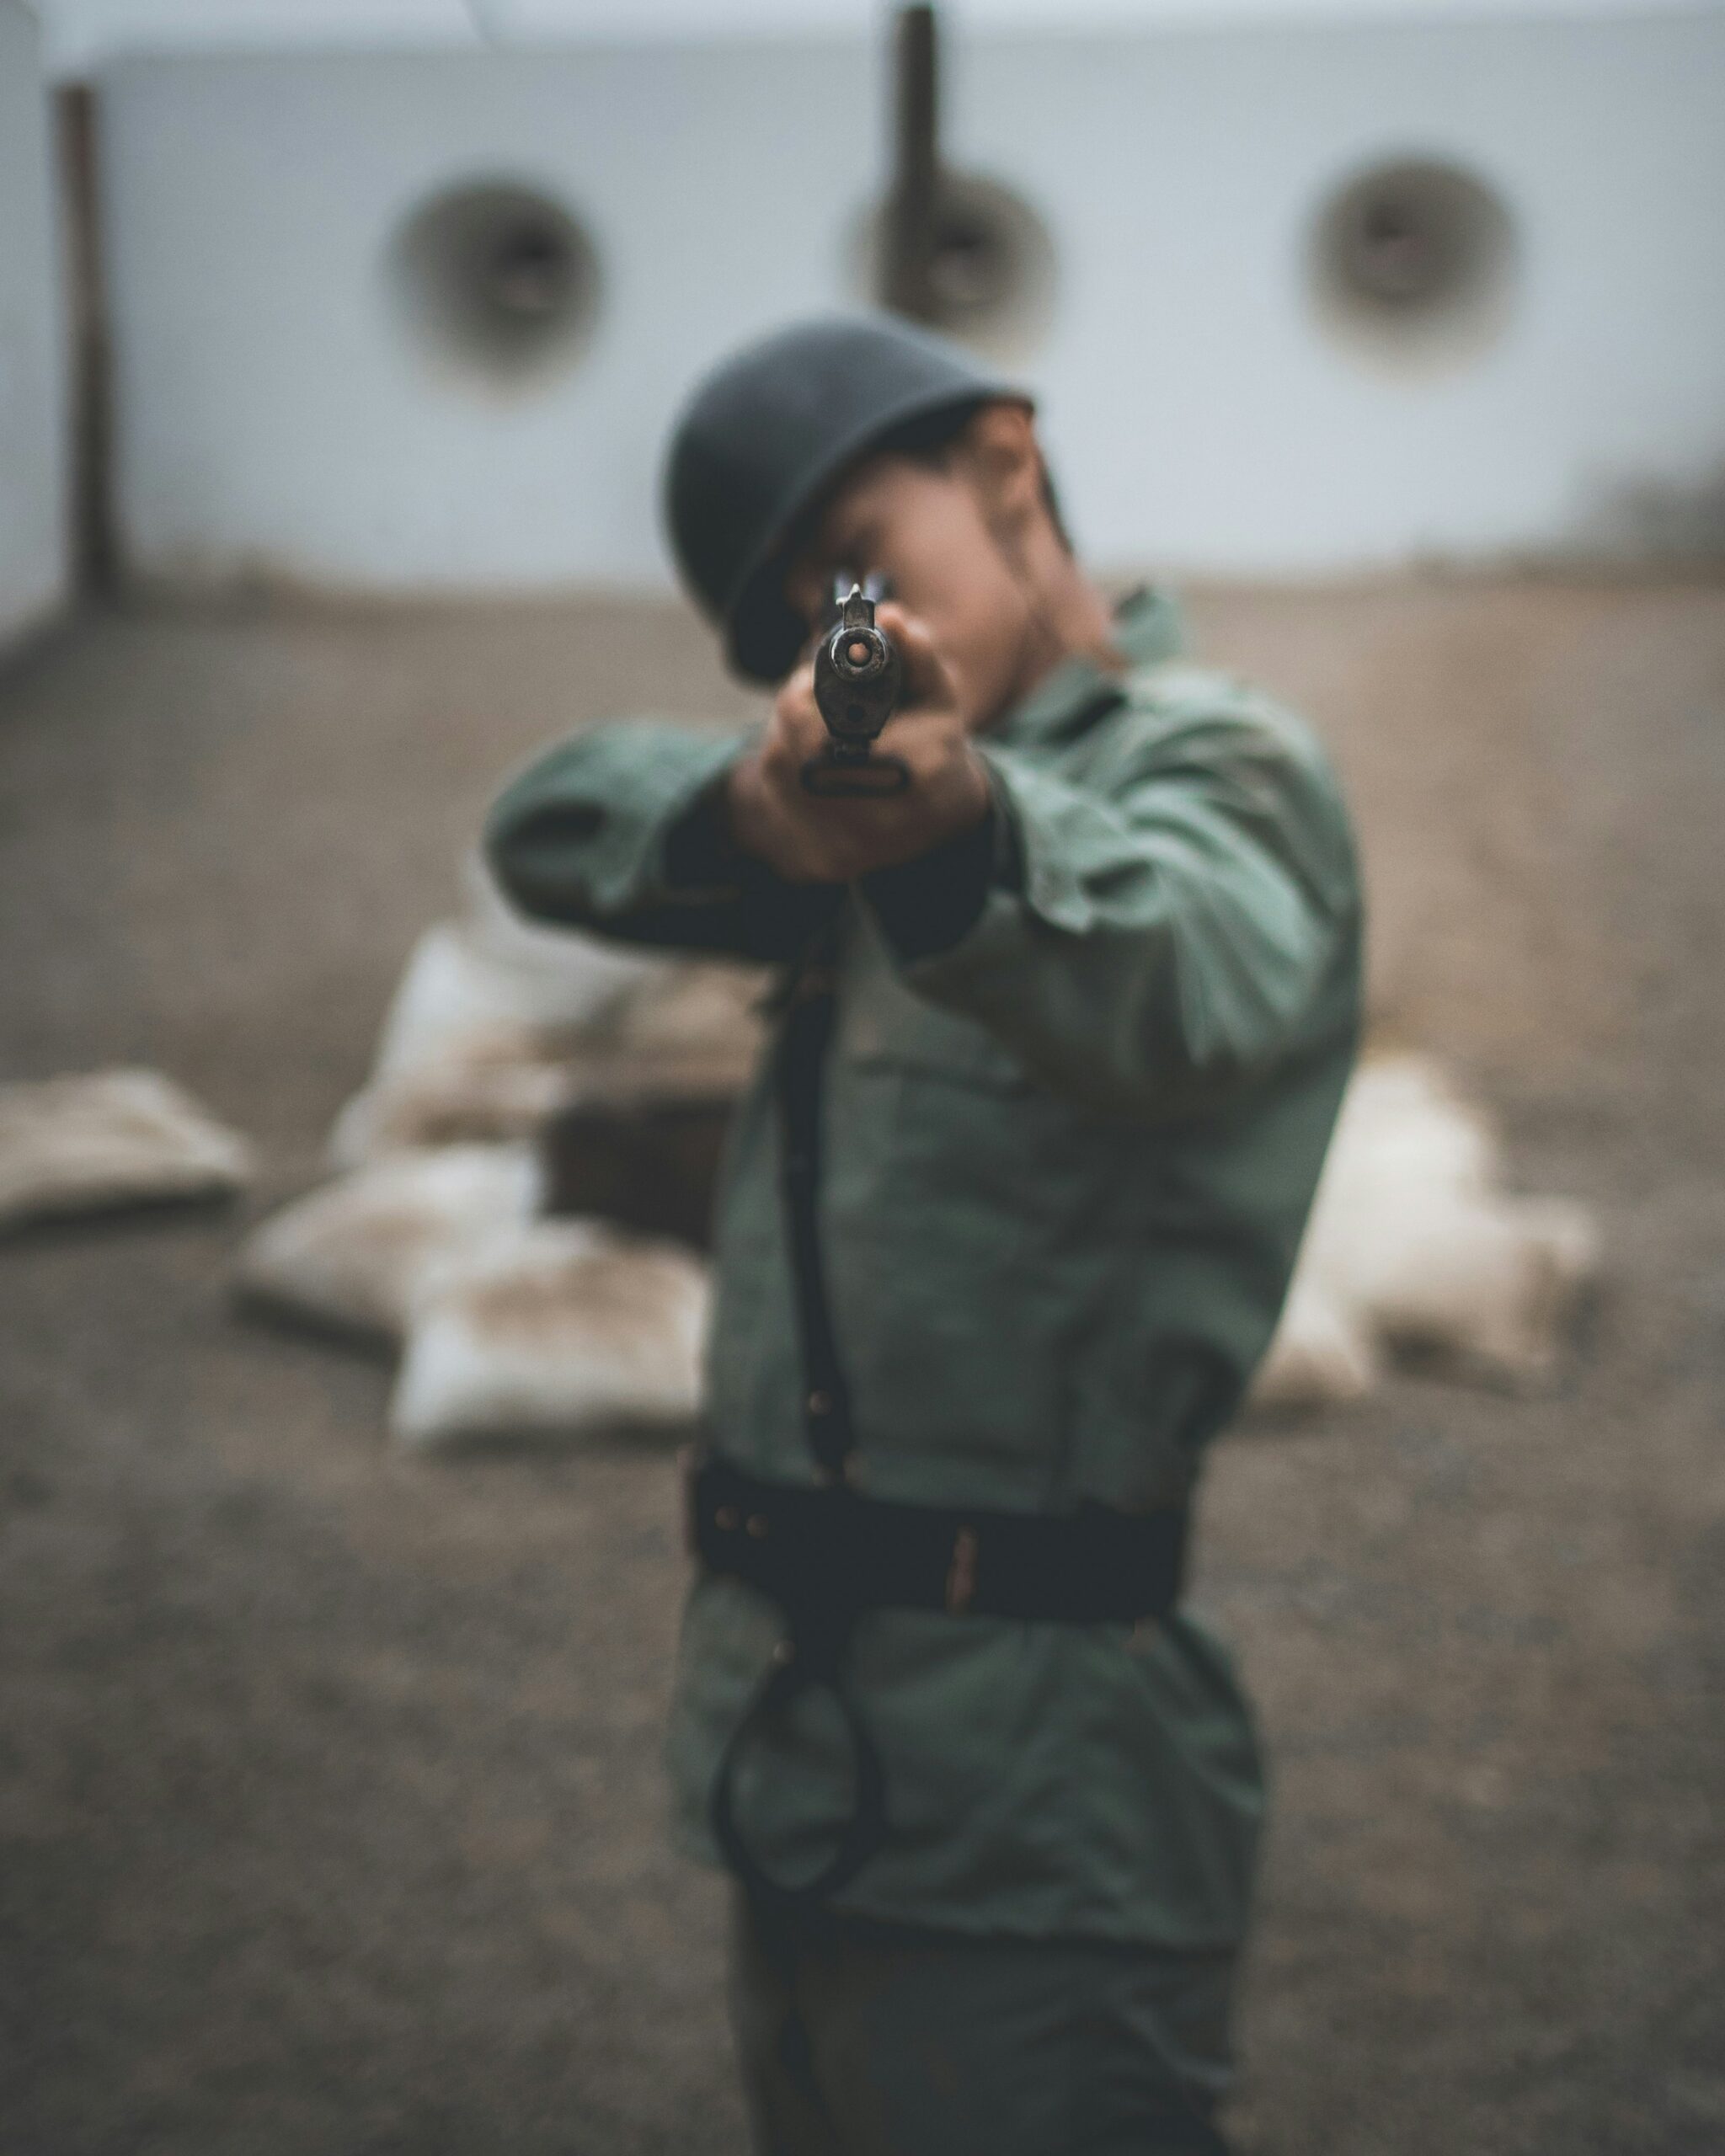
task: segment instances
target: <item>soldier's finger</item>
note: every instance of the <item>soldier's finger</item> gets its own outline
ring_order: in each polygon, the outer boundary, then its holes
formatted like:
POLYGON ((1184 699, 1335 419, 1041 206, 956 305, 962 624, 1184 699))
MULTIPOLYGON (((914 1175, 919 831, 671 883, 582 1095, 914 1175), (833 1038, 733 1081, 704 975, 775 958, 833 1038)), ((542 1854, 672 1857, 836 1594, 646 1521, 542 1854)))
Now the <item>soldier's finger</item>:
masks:
POLYGON ((776 712, 763 742, 762 760, 774 784, 786 788, 794 784, 805 764, 823 753, 828 743, 827 731, 817 712, 788 711, 776 712))
POLYGON ((911 706, 957 707, 957 688, 931 632, 922 620, 897 601, 883 601, 877 611, 877 623, 898 647, 904 669, 905 703, 911 706))
POLYGON ((818 723, 819 714, 814 691, 814 669, 811 662, 797 667, 782 683, 775 698, 775 714, 788 722, 803 722, 812 717, 818 723))

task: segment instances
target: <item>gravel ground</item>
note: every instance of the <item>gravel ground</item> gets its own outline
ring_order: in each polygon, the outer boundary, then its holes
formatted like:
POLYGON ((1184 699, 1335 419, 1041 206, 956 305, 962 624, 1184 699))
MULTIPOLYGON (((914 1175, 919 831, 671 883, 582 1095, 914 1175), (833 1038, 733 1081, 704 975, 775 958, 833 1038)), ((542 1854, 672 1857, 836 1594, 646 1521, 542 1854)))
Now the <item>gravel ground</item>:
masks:
MULTIPOLYGON (((162 1065, 261 1141, 270 1167, 251 1208, 41 1231, 0 1247, 0 2148, 8 2156, 740 2155, 719 1997, 719 1890, 663 1849, 656 1752, 680 1581, 669 1463, 650 1447, 414 1467, 383 1450, 382 1365, 235 1319, 222 1282, 249 1210, 312 1177, 328 1119, 362 1074, 380 1009, 414 934, 451 899, 453 864, 499 773, 550 733, 617 709, 737 714, 695 624, 669 606, 599 602, 463 612, 115 614, 83 622, 0 680, 0 1075, 31 1076, 127 1059, 162 1065)), ((1347 773, 1370 865, 1381 1022, 1447 1055, 1506 1119, 1518 1181, 1590 1200, 1607 1223, 1610 1271, 1572 1373, 1551 1396, 1514 1401, 1407 1375, 1363 1411, 1226 1440, 1206 1486, 1200 1593, 1240 1646, 1278 1765, 1276 1817, 1247 2002, 1241 2143, 1258 2156, 1670 2156, 1725 2149, 1722 1993, 1725 1396, 1725 589, 1713 584, 1424 582, 1324 592, 1206 591, 1193 602, 1199 646, 1312 711, 1347 773)))

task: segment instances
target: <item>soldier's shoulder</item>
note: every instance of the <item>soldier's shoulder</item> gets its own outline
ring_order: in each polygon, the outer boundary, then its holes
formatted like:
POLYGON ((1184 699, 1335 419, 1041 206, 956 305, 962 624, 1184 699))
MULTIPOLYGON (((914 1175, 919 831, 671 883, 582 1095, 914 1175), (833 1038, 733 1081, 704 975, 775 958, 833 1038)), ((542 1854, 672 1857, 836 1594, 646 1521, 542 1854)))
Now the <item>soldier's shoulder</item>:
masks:
POLYGON ((1254 682, 1239 675, 1183 657, 1172 657, 1133 666, 1124 678, 1125 698, 1120 712, 1124 732, 1141 739, 1207 728, 1261 732, 1268 741, 1284 741, 1292 749, 1322 750, 1315 730, 1307 718, 1254 682))
POLYGON ((1306 716, 1253 682, 1229 672, 1178 657, 1135 666, 1122 679, 1123 696, 1098 734, 1095 746, 1109 764, 1135 768, 1217 759, 1286 764, 1328 784, 1335 783, 1332 760, 1316 728, 1306 716))
POLYGON ((1183 658, 1170 658, 1133 667, 1122 683, 1125 694, 1097 740, 1089 776, 1116 796, 1133 794, 1140 787, 1183 782, 1267 808, 1325 831, 1332 841, 1351 851, 1352 835, 1343 787, 1330 755, 1316 728, 1300 712, 1247 679, 1183 658))

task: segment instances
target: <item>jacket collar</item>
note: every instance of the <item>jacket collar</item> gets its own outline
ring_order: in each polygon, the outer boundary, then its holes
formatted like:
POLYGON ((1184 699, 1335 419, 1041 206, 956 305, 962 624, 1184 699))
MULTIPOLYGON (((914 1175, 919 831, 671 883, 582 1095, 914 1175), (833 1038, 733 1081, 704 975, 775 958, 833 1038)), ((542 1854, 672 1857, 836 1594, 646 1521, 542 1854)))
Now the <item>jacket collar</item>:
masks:
MULTIPOLYGON (((987 731, 987 738, 1006 743, 1061 740, 1077 734, 1118 705, 1125 694, 1122 675, 1104 669, 1089 657, 1076 656, 1060 663, 1028 695, 1010 708, 987 731)), ((1167 591, 1140 585, 1119 601, 1114 616, 1114 639, 1131 672, 1178 655, 1183 643, 1183 626, 1178 604, 1167 591)))

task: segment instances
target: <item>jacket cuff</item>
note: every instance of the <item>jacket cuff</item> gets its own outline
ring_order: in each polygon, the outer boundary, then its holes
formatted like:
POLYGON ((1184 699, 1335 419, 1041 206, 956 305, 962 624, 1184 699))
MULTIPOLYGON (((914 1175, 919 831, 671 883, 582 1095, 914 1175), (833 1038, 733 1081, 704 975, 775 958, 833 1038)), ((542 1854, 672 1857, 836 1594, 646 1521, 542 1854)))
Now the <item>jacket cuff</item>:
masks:
POLYGON ((486 854, 501 886, 525 911, 550 920, 612 914, 665 897, 696 906, 726 894, 696 882, 668 889, 665 834, 687 815, 747 744, 735 738, 703 736, 650 720, 595 729, 539 758, 507 787, 491 811, 486 831, 486 854))
POLYGON ((1016 887, 1018 854, 1015 832, 991 783, 989 805, 980 822, 911 861, 863 876, 858 888, 898 963, 909 966, 954 947, 969 934, 980 918, 992 889, 1016 887))
POLYGON ((734 844, 724 801, 729 773, 734 758, 728 758, 717 773, 708 779, 686 809, 667 825, 660 844, 660 875, 666 894, 680 899, 734 899, 749 880, 750 858, 734 844))

